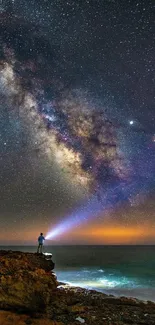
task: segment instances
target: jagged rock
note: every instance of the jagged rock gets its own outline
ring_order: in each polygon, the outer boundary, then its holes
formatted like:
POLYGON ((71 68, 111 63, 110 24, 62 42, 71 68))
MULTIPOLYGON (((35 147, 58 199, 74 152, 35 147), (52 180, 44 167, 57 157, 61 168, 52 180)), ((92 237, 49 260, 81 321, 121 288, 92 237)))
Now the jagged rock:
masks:
POLYGON ((33 311, 45 311, 47 307, 51 302, 52 299, 54 299, 52 293, 57 287, 57 281, 55 275, 50 271, 54 268, 54 264, 51 259, 47 260, 45 256, 31 253, 27 253, 8 251, 0 251, 0 309, 17 309, 33 311))

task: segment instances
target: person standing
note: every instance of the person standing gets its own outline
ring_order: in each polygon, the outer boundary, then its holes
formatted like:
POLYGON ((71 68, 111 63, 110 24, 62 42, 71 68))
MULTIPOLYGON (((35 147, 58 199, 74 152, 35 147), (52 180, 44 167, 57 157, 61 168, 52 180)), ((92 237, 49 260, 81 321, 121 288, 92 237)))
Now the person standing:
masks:
POLYGON ((41 253, 42 255, 43 244, 45 239, 42 232, 41 234, 40 232, 40 236, 38 238, 38 246, 37 253, 41 253))

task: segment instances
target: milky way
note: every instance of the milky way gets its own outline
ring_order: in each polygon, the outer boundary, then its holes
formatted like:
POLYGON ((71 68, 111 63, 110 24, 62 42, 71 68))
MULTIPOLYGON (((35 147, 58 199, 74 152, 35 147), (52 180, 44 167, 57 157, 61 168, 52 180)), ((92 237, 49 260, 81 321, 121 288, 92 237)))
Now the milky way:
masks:
MULTIPOLYGON (((115 179, 119 180, 126 179, 128 174, 123 157, 119 152, 119 144, 117 140, 117 135, 113 124, 107 119, 103 108, 96 108, 81 90, 61 88, 58 82, 57 87, 57 95, 51 77, 51 83, 49 86, 50 99, 46 91, 47 80, 45 74, 41 76, 41 67, 39 70, 40 58, 35 62, 34 58, 25 58, 22 62, 17 55, 17 50, 13 48, 11 43, 9 47, 4 41, 3 46, 3 54, 4 58, 1 63, 1 86, 2 92, 6 95, 12 109, 18 109, 20 118, 24 120, 36 144, 36 151, 44 153, 49 159, 53 159, 53 152, 55 161, 65 173, 69 173, 71 180, 87 187, 89 191, 97 188, 101 186, 104 187, 115 179)), ((16 31, 16 36, 19 44, 20 35, 16 31)), ((7 36, 9 38, 10 29, 7 36)))
MULTIPOLYGON (((37 10, 33 20, 30 10, 30 4, 20 8, 21 12, 26 18, 14 16, 13 12, 2 12, 0 17, 1 29, 1 65, 0 88, 3 107, 7 113, 9 121, 14 121, 16 131, 22 129, 23 133, 16 132, 16 147, 22 142, 23 148, 29 157, 32 150, 37 159, 41 157, 51 167, 55 164, 58 168, 59 172, 69 184, 74 184, 85 190, 90 195, 96 193, 103 196, 109 188, 120 188, 117 200, 122 200, 126 198, 131 206, 138 205, 154 185, 152 177, 155 171, 153 117, 147 119, 146 128, 144 121, 144 102, 142 94, 143 83, 142 76, 138 77, 135 65, 140 56, 136 54, 136 58, 131 62, 126 59, 131 55, 128 49, 128 41, 132 42, 131 53, 134 59, 134 45, 131 25, 129 38, 126 37, 125 23, 121 28, 127 40, 122 40, 120 35, 119 40, 115 42, 115 24, 110 23, 111 15, 104 24, 105 29, 109 26, 114 26, 110 41, 108 36, 105 42, 102 38, 102 49, 98 49, 96 38, 100 39, 100 36, 93 36, 94 30, 100 26, 90 24, 89 6, 89 0, 86 5, 84 23, 79 29, 85 37, 78 40, 78 27, 74 32, 74 37, 68 37, 72 33, 71 29, 65 31, 65 19, 70 16, 74 22, 74 14, 69 13, 73 6, 68 2, 68 13, 63 9, 64 18, 62 31, 60 33, 61 23, 52 27, 47 18, 47 24, 40 18, 44 13, 39 14, 37 10), (21 139, 25 132, 31 140, 28 145, 21 139), (121 55, 123 43, 125 47, 124 52, 126 56, 124 62, 121 55), (111 96, 109 97, 109 86, 111 82, 111 96), (47 25, 51 26, 48 33, 47 25), (110 44, 114 45, 109 51, 110 44), (140 96, 136 93, 139 88, 140 96), (88 33, 84 25, 88 27, 88 33), (93 26, 93 32, 89 29, 93 26), (85 61, 85 65, 79 63, 85 61), (136 84, 138 78, 139 86, 136 84)), ((5 140, 2 144, 2 152, 8 151, 9 145, 5 140)), ((103 26, 99 10, 97 9, 101 30, 103 26)), ((137 16, 142 8, 138 5, 135 10, 137 16)), ((120 26, 118 16, 115 14, 116 25, 120 26)), ((79 9, 75 4, 73 8, 77 15, 79 9)), ((147 79, 151 64, 148 60, 147 79)), ((150 30, 147 22, 146 27, 147 34, 150 30)), ((107 33, 97 33, 102 37, 107 33)), ((148 47, 151 55, 152 55, 152 48, 148 47)), ((58 10, 62 11, 63 3, 58 10)), ((113 6, 107 2, 107 6, 113 6)), ((90 15, 93 16, 93 8, 90 15)), ((50 17, 54 17, 50 11, 50 17)), ((3 132, 6 133, 6 125, 3 132)), ((152 102, 150 112, 152 112, 152 102)))
POLYGON ((126 175, 122 160, 118 153, 118 144, 114 128, 111 122, 106 119, 103 112, 98 111, 95 106, 95 110, 77 91, 67 94, 61 94, 61 98, 50 102, 44 99, 44 92, 43 88, 41 96, 37 96, 38 88, 35 87, 28 91, 23 88, 19 78, 15 75, 14 68, 16 61, 13 55, 12 61, 8 64, 7 61, 2 62, 1 69, 1 91, 7 96, 7 100, 13 108, 18 106, 19 111, 19 115, 28 125, 37 145, 36 150, 43 152, 48 155, 49 160, 54 155, 56 161, 64 171, 71 173, 71 178, 83 184, 91 187, 93 183, 105 183, 115 177, 119 179, 125 177, 126 175))

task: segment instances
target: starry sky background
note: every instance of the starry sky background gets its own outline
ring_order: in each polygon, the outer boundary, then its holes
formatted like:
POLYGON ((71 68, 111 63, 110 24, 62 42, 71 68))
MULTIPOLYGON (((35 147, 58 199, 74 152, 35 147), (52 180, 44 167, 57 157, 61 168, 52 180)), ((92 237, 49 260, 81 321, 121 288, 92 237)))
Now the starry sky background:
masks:
MULTIPOLYGON (((155 243, 155 206, 154 202, 155 174, 155 93, 154 89, 155 55, 155 5, 153 1, 79 1, 27 1, 15 0, 13 4, 11 1, 3 1, 0 7, 1 45, 1 71, 3 75, 0 84, 1 94, 0 115, 0 221, 2 232, 0 243, 20 244, 25 243, 34 243, 40 231, 46 232, 54 225, 65 219, 83 200, 87 201, 102 177, 102 189, 116 180, 120 182, 125 179, 126 184, 132 182, 134 190, 125 202, 120 200, 119 206, 105 213, 100 212, 97 217, 85 219, 85 226, 81 223, 70 232, 56 239, 53 243, 81 243, 96 244, 105 243, 110 244, 155 243), (112 163, 114 172, 112 176, 101 172, 98 161, 103 149, 102 140, 99 147, 97 142, 88 136, 90 128, 98 132, 98 124, 97 117, 104 114, 115 132, 108 137, 108 158, 111 148, 117 147, 117 151, 121 152, 121 159, 113 149, 112 155, 113 160, 108 159, 108 164, 112 163), (32 119, 32 109, 29 109, 30 95, 27 96, 27 105, 22 98, 28 93, 35 96, 39 109, 32 119), (91 145, 93 153, 93 164, 85 154, 91 145), (82 167, 78 164, 76 152, 80 152, 84 158, 82 167), (62 152, 64 157, 59 165, 55 157, 57 151, 62 152), (73 157, 64 154, 64 142, 68 149, 72 148, 73 157), (80 177, 81 182, 71 182, 75 176, 80 177), (56 136, 56 142, 51 142, 52 136, 56 136), (9 74, 10 68, 13 73, 13 78, 9 74), (7 78, 7 87, 3 86, 7 78), (71 107, 72 112, 66 107, 71 107), (85 124, 86 119, 89 123, 85 124), (83 179, 88 181, 89 185, 83 179)), ((100 128, 108 124, 103 120, 100 128)), ((105 160, 102 154, 102 168, 105 160)))

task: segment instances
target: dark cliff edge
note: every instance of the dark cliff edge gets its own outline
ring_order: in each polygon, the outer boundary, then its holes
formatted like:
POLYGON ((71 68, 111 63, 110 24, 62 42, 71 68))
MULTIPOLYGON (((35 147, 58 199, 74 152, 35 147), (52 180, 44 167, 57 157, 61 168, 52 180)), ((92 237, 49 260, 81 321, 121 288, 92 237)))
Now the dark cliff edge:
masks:
POLYGON ((0 251, 0 325, 23 325, 27 324, 32 325, 74 325, 78 324, 95 325, 126 325, 131 324, 138 325, 142 324, 147 325, 155 325, 155 304, 152 302, 143 302, 133 298, 108 296, 102 293, 97 292, 93 290, 88 290, 80 288, 70 287, 66 285, 60 285, 53 270, 55 266, 50 255, 40 255, 36 254, 10 251, 0 251))

